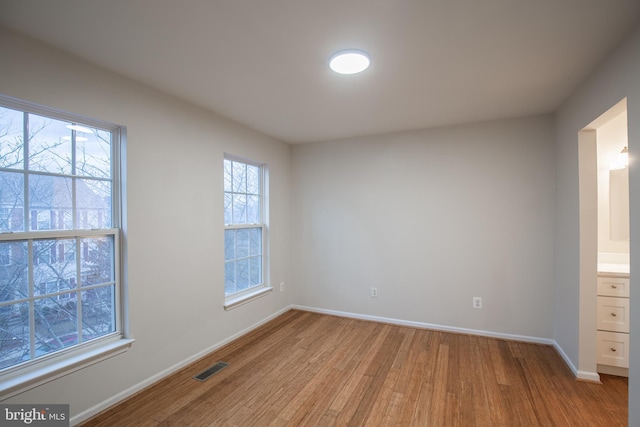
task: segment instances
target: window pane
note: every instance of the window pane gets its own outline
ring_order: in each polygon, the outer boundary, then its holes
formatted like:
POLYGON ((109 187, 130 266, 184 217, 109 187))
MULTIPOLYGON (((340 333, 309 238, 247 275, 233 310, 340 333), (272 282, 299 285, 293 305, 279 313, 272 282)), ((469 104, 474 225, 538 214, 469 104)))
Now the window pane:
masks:
POLYGON ((76 213, 78 220, 78 228, 83 229, 98 229, 111 228, 112 224, 111 219, 111 183, 106 181, 78 179, 76 182, 76 213))
POLYGON ((36 221, 37 225, 37 230, 51 230, 54 225, 52 220, 52 216, 51 214, 55 211, 44 210, 40 211, 35 211, 34 217, 36 221))
POLYGON ((233 194, 233 215, 232 224, 247 224, 246 215, 246 195, 240 194, 233 194))
POLYGON ((64 174, 71 174, 72 150, 71 138, 72 132, 67 126, 71 125, 70 123, 40 116, 33 114, 29 114, 29 169, 32 170, 64 174))
POLYGON ((35 300, 34 307, 35 319, 36 353, 36 357, 60 350, 67 347, 78 343, 77 326, 77 315, 76 292, 69 294, 35 300))
POLYGON ((251 165, 247 165, 247 193, 252 194, 260 194, 260 167, 251 165))
POLYGON ((113 285, 86 290, 81 292, 82 304, 82 314, 83 336, 84 341, 104 335, 115 331, 115 290, 113 285))
POLYGON ((46 240, 38 240, 33 242, 33 261, 34 295, 42 295, 73 290, 75 286, 77 275, 77 269, 75 257, 71 254, 75 252, 75 241, 71 239, 55 240, 57 239, 48 239, 46 240))
POLYGON ((11 257, 11 248, 9 243, 4 243, 0 242, 0 267, 4 267, 9 266, 12 264, 11 257))
MULTIPOLYGON (((50 252, 51 246, 42 241, 34 241, 33 244, 33 258, 32 256, 33 265, 40 265, 38 264, 48 265, 50 262, 51 253, 50 252)), ((44 283, 47 281, 46 279, 42 282, 44 283)), ((34 274, 37 276, 38 271, 34 274)), ((46 273, 46 267, 44 270, 46 273)))
POLYGON ((262 255, 262 228, 250 228, 250 256, 262 255))
POLYGON ((233 171, 232 184, 233 188, 233 192, 239 192, 243 193, 246 192, 246 166, 244 163, 236 162, 232 162, 233 171))
MULTIPOLYGON (((75 266, 76 262, 76 239, 57 239, 56 242, 56 251, 55 253, 56 257, 54 262, 59 265, 66 264, 73 265, 75 266)), ((76 279, 75 275, 74 277, 66 277, 69 279, 76 279)), ((74 287, 74 283, 71 283, 72 287, 74 287)), ((75 273, 75 267, 73 269, 75 273)))
POLYGON ((251 257, 250 260, 250 286, 254 286, 258 285, 262 283, 262 257, 251 257))
POLYGON ((4 302, 25 298, 29 296, 28 287, 28 254, 27 250, 28 246, 26 241, 13 241, 9 242, 4 242, 0 243, 0 304, 4 302))
POLYGON ((96 129, 92 129, 93 133, 84 133, 76 132, 76 174, 79 175, 101 178, 111 178, 111 132, 96 129))
POLYGON ((236 262, 236 285, 238 291, 246 289, 249 287, 249 259, 243 259, 236 262))
POLYGON ((227 192, 231 192, 232 190, 232 162, 229 160, 225 159, 224 162, 224 191, 227 192))
POLYGON ((227 224, 232 224, 233 222, 232 205, 232 195, 225 192, 224 197, 224 223, 227 224))
POLYGON ((30 230, 34 231, 39 230, 43 230, 68 229, 71 225, 70 221, 72 208, 72 179, 70 178, 41 175, 29 175, 29 192, 30 230), (53 211, 58 213, 54 215, 50 214, 53 211))
POLYGON ((114 281, 114 254, 113 239, 110 235, 109 237, 93 238, 86 238, 80 239, 81 251, 81 285, 86 286, 104 283, 110 283, 114 281))
POLYGON ((236 291, 235 281, 235 262, 225 262, 225 295, 237 292, 236 291))
POLYGON ((0 172, 0 231, 24 231, 24 214, 23 210, 24 202, 24 174, 20 173, 4 172, 0 172))
POLYGON ((235 230, 225 230, 225 261, 233 260, 235 257, 235 230))
POLYGON ((260 223, 260 200, 259 196, 255 196, 251 195, 252 196, 247 196, 247 224, 255 224, 260 223))
POLYGON ((0 107, 0 167, 24 169, 24 131, 23 120, 24 114, 23 112, 0 107))
POLYGON ((244 258, 249 256, 249 229, 237 229, 236 232, 236 258, 244 258))
POLYGON ((29 360, 30 354, 29 303, 21 303, 4 306, 0 306, 0 369, 29 360))

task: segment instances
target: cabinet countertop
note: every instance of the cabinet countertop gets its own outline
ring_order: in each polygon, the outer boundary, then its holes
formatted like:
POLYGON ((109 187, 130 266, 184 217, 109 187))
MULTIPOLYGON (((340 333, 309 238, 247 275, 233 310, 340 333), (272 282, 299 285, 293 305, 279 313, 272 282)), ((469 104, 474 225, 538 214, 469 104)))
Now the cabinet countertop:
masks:
POLYGON ((630 268, 629 264, 602 263, 598 263, 597 269, 598 274, 607 274, 624 275, 628 276, 630 272, 630 268))

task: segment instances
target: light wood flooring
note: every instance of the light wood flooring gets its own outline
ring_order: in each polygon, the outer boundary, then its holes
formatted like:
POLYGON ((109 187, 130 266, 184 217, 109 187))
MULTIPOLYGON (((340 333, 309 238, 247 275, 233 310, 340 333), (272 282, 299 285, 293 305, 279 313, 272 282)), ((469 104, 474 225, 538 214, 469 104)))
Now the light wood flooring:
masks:
POLYGON ((343 318, 292 310, 86 422, 83 426, 344 426, 608 426, 627 426, 627 378, 603 376, 601 385, 576 380, 554 349, 548 346, 427 330, 343 318), (193 377, 218 361, 226 361, 230 365, 204 382, 196 381, 193 377))

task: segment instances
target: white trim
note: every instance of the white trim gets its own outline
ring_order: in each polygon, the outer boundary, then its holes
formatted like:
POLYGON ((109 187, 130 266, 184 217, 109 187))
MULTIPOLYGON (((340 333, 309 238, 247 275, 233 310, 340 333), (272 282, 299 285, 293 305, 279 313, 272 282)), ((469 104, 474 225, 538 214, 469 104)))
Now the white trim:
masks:
POLYGON ((103 229, 84 229, 62 230, 47 230, 18 232, 6 232, 0 233, 0 241, 34 240, 46 240, 70 238, 84 238, 99 237, 118 234, 119 230, 116 228, 107 228, 103 229))
POLYGON ((397 319, 384 317, 358 314, 303 306, 294 305, 290 308, 300 310, 351 318, 378 322, 424 329, 430 329, 439 331, 489 337, 540 344, 552 345, 556 344, 554 340, 545 338, 503 333, 488 331, 456 327, 397 319))
POLYGON ((89 127, 95 128, 106 131, 111 131, 121 126, 115 123, 97 119, 79 114, 74 112, 70 112, 51 107, 2 94, 0 94, 0 103, 8 108, 43 116, 49 116, 54 119, 76 123, 80 123, 89 127))
POLYGON ((75 425, 85 421, 93 416, 118 403, 147 387, 163 379, 185 367, 199 359, 221 348, 225 345, 243 336, 292 309, 292 307, 288 306, 245 329, 187 358, 133 386, 113 396, 70 418, 70 425, 75 425))
POLYGON ((577 368, 559 344, 554 340, 553 346, 556 351, 561 357, 576 378, 582 380, 596 382, 600 383, 600 377, 598 373, 594 372, 579 370, 577 368))
POLYGON ((269 286, 265 287, 261 287, 250 292, 244 293, 241 295, 230 298, 225 301, 224 305, 224 309, 227 311, 254 300, 270 293, 273 291, 273 287, 269 286))
POLYGON ((601 383, 600 376, 597 372, 579 371, 578 370, 575 374, 576 378, 579 380, 598 383, 601 383))
POLYGON ((225 224, 225 230, 247 229, 261 228, 265 228, 263 223, 247 223, 245 224, 225 224))
POLYGON ((41 366, 35 365, 37 368, 2 380, 0 383, 0 394, 2 394, 2 401, 31 389, 79 370, 127 351, 135 340, 131 339, 119 339, 119 340, 111 342, 89 350, 83 351, 78 355, 41 366))
POLYGON ((224 152, 223 155, 225 160, 229 160, 234 162, 243 163, 262 168, 265 164, 248 158, 224 152))

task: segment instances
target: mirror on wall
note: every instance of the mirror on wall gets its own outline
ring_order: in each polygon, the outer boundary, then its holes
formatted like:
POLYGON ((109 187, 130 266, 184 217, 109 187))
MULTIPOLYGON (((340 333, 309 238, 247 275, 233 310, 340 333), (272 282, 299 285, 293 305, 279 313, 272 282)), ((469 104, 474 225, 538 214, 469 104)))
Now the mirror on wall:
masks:
POLYGON ((628 168, 622 168, 624 169, 612 170, 609 171, 609 182, 610 186, 609 190, 610 226, 610 237, 612 241, 629 241, 629 185, 628 168))

